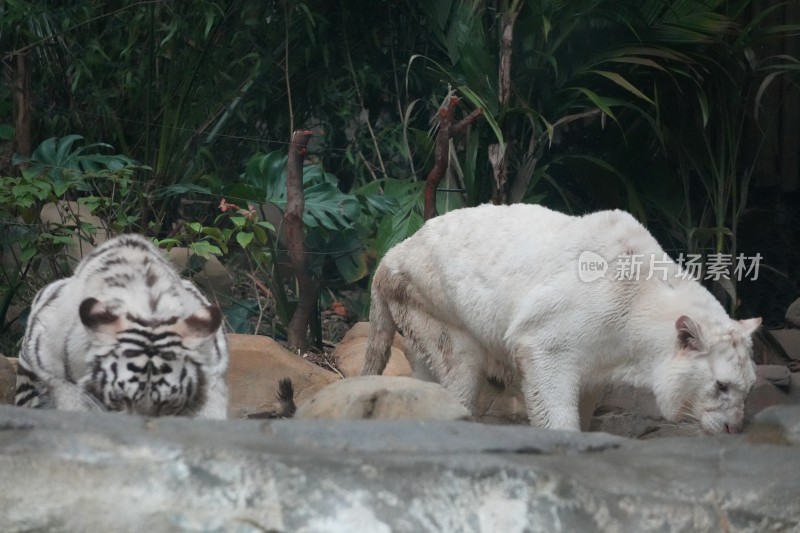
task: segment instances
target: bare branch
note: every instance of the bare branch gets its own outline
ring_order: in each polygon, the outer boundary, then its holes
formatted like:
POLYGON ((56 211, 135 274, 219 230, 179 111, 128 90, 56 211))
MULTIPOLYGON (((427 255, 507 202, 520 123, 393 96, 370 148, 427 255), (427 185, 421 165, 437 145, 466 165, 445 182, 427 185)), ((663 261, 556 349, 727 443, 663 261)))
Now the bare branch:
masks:
POLYGON ((306 336, 311 315, 316 305, 317 287, 307 266, 303 226, 304 201, 303 182, 303 163, 312 132, 307 130, 298 130, 293 133, 287 163, 287 201, 284 216, 288 254, 298 283, 298 301, 297 306, 287 328, 288 343, 291 348, 304 351, 307 345, 306 336))

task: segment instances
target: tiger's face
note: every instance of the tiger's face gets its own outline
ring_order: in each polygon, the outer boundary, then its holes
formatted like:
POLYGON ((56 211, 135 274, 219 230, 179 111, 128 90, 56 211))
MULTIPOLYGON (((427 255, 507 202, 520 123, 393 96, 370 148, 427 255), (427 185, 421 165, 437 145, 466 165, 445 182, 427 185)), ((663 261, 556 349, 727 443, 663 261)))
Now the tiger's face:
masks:
POLYGON ((186 415, 195 412, 205 401, 205 379, 200 365, 192 359, 191 354, 180 347, 176 349, 159 349, 155 343, 142 347, 129 342, 134 337, 137 341, 142 337, 139 331, 126 330, 120 333, 120 344, 107 354, 96 357, 84 387, 104 405, 107 410, 149 416, 186 415))
POLYGON ((130 316, 116 316, 97 300, 90 297, 81 304, 81 320, 93 335, 97 352, 90 363, 90 370, 81 383, 86 391, 98 399, 107 410, 147 416, 193 415, 206 401, 206 388, 203 366, 204 357, 197 349, 214 336, 221 324, 221 312, 214 306, 204 307, 188 317, 171 319, 157 322, 130 316))

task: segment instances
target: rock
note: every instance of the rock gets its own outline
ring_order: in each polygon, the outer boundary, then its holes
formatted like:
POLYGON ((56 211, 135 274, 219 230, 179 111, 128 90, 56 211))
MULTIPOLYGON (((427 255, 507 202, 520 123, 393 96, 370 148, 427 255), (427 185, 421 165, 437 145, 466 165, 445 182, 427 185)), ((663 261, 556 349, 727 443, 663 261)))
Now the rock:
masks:
POLYGON ((598 398, 593 416, 588 431, 604 432, 616 435, 642 439, 696 435, 698 431, 696 426, 687 422, 670 422, 663 417, 657 405, 654 394, 649 390, 624 384, 607 385, 598 398))
MULTIPOLYGON (((527 423, 528 419, 524 401, 518 383, 505 389, 487 381, 479 393, 474 414, 476 420, 485 423, 527 423)), ((365 354, 369 327, 369 322, 359 322, 352 327, 337 346, 334 353, 337 358, 337 366, 345 377, 355 377, 360 376, 365 354)), ((414 376, 413 370, 405 356, 405 343, 402 336, 395 334, 391 350, 391 355, 382 376, 414 376)))
POLYGON ((474 416, 477 421, 490 424, 529 424, 526 406, 519 382, 517 381, 506 387, 499 386, 488 379, 480 388, 474 411, 474 416))
POLYGON ((16 384, 16 365, 12 363, 9 359, 0 354, 0 405, 5 404, 13 404, 14 400, 16 384))
POLYGON ((796 531, 800 523, 800 499, 796 496, 800 471, 800 447, 792 435, 800 422, 800 408, 763 413, 784 439, 783 445, 752 444, 746 435, 633 441, 601 434, 549 431, 523 426, 492 426, 463 422, 335 420, 209 421, 180 418, 146 419, 111 414, 44 411, 0 406, 0 506, 4 531, 192 531, 356 531, 414 533, 446 531, 520 532, 525 531, 668 531, 719 532, 796 531))
POLYGON ((762 444, 775 444, 800 446, 800 410, 799 406, 774 406, 766 409, 756 415, 752 425, 747 432, 747 441, 762 444))
POLYGON ((777 405, 782 405, 792 403, 792 400, 790 396, 762 377, 758 377, 746 400, 745 409, 745 420, 750 421, 758 413, 769 407, 777 405))
POLYGON ((786 323, 792 327, 796 328, 800 328, 800 298, 798 298, 789 306, 786 312, 785 317, 786 323))
POLYGON ((322 389, 310 399, 298 407, 295 418, 300 419, 375 419, 390 420, 403 419, 426 420, 461 420, 470 418, 470 412, 438 384, 401 376, 361 376, 338 381, 322 389))
POLYGON ((314 394, 324 386, 339 379, 337 375, 318 366, 288 351, 270 337, 234 334, 228 334, 230 362, 228 373, 229 401, 228 417, 233 418, 242 418, 251 414, 274 410, 278 380, 287 377, 292 379, 295 392, 295 403, 300 403, 314 394))
MULTIPOLYGON (((215 256, 211 255, 204 263, 202 270, 189 276, 197 285, 206 291, 213 301, 215 295, 226 300, 232 295, 233 279, 231 274, 221 263, 215 256)), ((167 254, 171 261, 176 265, 183 275, 187 275, 184 271, 188 269, 190 259, 193 254, 188 248, 180 247, 173 247, 167 254)))
MULTIPOLYGON (((359 322, 354 325, 345 335, 334 351, 338 368, 344 377, 353 377, 360 376, 366 350, 369 322, 359 322)), ((413 376, 413 371, 404 354, 404 340, 399 334, 395 334, 391 350, 391 355, 383 374, 385 376, 413 376)))
POLYGON ((756 376, 762 378, 776 386, 785 388, 790 386, 790 372, 787 367, 780 365, 756 365, 756 376))
POLYGON ((104 222, 98 217, 91 214, 86 206, 73 201, 56 201, 58 202, 45 204, 40 213, 40 219, 45 227, 56 226, 80 227, 86 223, 96 228, 96 234, 87 236, 85 232, 80 232, 76 229, 72 231, 74 243, 67 247, 67 256, 76 263, 100 244, 106 241, 109 237, 104 222))
POLYGON ((800 360, 800 329, 776 329, 768 331, 782 347, 790 358, 794 360, 800 360))

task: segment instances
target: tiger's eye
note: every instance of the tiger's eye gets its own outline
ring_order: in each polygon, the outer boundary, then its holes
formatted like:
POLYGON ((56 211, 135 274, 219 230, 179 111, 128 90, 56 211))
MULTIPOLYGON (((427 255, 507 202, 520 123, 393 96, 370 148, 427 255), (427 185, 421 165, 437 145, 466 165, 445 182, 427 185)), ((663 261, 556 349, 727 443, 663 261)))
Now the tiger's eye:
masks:
POLYGON ((728 391, 728 384, 720 381, 716 381, 716 387, 718 391, 723 392, 723 393, 728 391))

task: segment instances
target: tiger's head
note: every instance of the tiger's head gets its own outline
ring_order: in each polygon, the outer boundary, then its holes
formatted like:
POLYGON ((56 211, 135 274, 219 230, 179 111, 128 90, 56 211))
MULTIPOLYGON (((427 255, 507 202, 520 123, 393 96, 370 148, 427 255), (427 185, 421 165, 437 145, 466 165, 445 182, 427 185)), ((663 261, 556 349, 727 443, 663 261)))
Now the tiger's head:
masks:
POLYGON ((88 356, 89 371, 80 383, 88 393, 96 397, 107 410, 149 416, 183 415, 191 416, 199 410, 206 401, 206 388, 204 368, 209 350, 202 350, 207 344, 212 342, 223 321, 221 311, 214 305, 203 306, 189 316, 155 320, 114 312, 104 303, 94 298, 87 298, 81 304, 79 310, 81 321, 91 338, 91 352, 88 356))
POLYGON ((745 400, 756 379, 755 368, 752 358, 752 336, 761 324, 761 318, 735 321, 729 319, 726 324, 720 325, 703 324, 702 319, 694 320, 686 316, 680 316, 675 323, 675 354, 657 370, 654 391, 663 414, 672 421, 687 420, 697 423, 705 433, 740 433, 744 424, 745 400))

